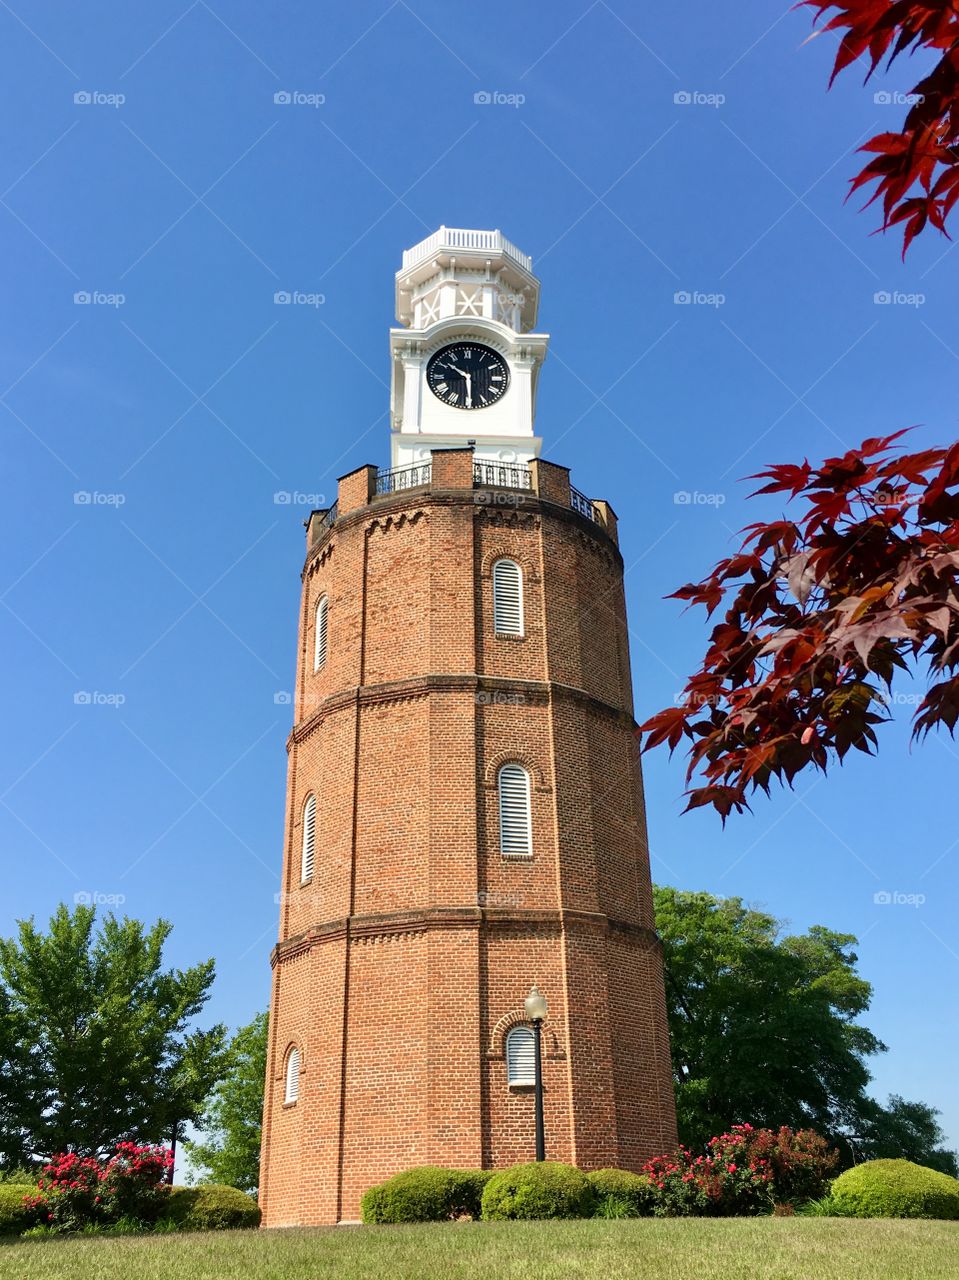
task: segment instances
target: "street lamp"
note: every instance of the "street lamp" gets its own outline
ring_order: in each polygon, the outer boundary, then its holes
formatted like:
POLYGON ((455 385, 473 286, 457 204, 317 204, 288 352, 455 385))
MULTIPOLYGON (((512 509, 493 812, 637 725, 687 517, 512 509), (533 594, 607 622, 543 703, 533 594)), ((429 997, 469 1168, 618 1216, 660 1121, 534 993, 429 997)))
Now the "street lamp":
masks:
POLYGON ((525 1011, 527 1019, 532 1023, 534 1035, 534 1084, 536 1161, 540 1162, 545 1160, 545 1148, 542 1069, 541 1036, 542 1024, 548 1013, 548 1003, 535 984, 525 1001, 525 1011))

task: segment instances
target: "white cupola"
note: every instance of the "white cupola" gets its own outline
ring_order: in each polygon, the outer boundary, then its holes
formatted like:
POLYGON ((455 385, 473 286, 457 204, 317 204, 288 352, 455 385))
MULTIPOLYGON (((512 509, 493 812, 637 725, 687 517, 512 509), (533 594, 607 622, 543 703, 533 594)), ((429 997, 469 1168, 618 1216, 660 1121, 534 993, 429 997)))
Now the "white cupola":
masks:
POLYGON ((396 276, 396 317, 401 327, 391 329, 392 376, 391 395, 391 454, 393 467, 413 466, 428 459, 432 449, 455 448, 473 441, 477 460, 526 463, 540 452, 541 441, 534 433, 535 399, 539 369, 546 355, 549 335, 533 332, 537 317, 540 284, 531 271, 531 260, 499 232, 443 227, 404 253, 402 267, 396 276))

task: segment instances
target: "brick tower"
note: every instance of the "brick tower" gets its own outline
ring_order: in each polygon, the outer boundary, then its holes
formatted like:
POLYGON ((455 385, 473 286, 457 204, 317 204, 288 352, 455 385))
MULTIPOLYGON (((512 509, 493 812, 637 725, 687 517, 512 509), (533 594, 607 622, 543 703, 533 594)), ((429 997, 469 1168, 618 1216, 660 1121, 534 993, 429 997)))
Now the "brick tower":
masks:
POLYGON ((410 1166, 501 1167, 534 1157, 534 1113, 524 999, 535 982, 550 1002, 542 1037, 547 1157, 581 1166, 635 1168, 676 1141, 660 947, 654 930, 641 777, 635 746, 623 572, 613 510, 571 488, 567 468, 541 460, 533 426, 537 376, 549 339, 533 331, 540 289, 527 258, 499 233, 443 228, 407 253, 397 277, 397 329, 393 330, 392 468, 364 466, 341 478, 335 506, 311 515, 302 583, 294 727, 291 732, 280 936, 275 948, 260 1193, 265 1226, 354 1221, 366 1188, 410 1166))

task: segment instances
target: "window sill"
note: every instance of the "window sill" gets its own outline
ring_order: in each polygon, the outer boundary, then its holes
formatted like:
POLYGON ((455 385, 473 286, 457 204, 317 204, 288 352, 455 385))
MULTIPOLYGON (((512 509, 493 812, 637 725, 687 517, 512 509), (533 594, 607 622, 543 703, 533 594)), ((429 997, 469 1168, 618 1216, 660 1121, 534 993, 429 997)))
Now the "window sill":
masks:
POLYGON ((283 1106, 283 1110, 288 1110, 296 1107, 297 1103, 297 1099, 292 1101, 284 1101, 283 1106))
POLYGON ((527 638, 525 634, 494 632, 494 639, 499 641, 514 642, 524 642, 527 638))
POLYGON ((501 851, 501 856, 504 861, 532 862, 534 856, 532 852, 523 854, 515 853, 507 853, 501 851))
POLYGON ((310 876, 309 878, 305 879, 301 879, 299 887, 302 888, 312 885, 314 877, 310 876))

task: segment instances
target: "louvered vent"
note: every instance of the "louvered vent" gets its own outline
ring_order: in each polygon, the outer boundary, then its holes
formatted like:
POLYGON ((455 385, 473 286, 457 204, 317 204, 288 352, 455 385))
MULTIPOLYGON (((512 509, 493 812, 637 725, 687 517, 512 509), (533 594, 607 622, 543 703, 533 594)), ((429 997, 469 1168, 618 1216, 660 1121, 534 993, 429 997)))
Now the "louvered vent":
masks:
POLYGON ((504 856, 531 856, 530 788, 529 777, 525 769, 517 764, 505 764, 499 772, 500 849, 504 856))
POLYGON ((516 1026, 510 1030, 506 1038, 506 1054, 508 1085, 535 1085, 535 1065, 534 1032, 527 1026, 516 1026))
POLYGON ((328 638, 328 598, 323 595, 317 606, 315 620, 315 642, 314 669, 319 670, 324 664, 327 658, 328 638))
POLYGON ((292 1048, 289 1053, 287 1061, 285 1099, 288 1104, 298 1100, 300 1069, 300 1051, 296 1048, 292 1048))
POLYGON ((315 857, 316 822, 316 797, 312 793, 308 798, 304 807, 303 820, 302 855, 302 867, 301 878, 304 882, 312 879, 314 871, 315 857))
POLYGON ((512 560, 504 559, 496 562, 493 568, 494 631, 498 634, 523 636, 523 622, 522 573, 520 566, 512 560))

